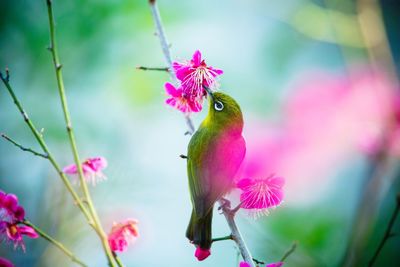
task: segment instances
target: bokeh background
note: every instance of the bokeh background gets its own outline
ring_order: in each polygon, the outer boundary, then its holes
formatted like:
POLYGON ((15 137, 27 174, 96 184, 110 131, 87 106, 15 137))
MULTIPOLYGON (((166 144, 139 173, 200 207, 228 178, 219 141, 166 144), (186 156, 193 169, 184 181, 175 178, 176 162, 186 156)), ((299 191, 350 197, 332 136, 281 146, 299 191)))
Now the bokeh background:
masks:
MULTIPOLYGON (((399 88, 396 76, 399 72, 400 42, 400 4, 394 0, 371 1, 325 0, 253 1, 237 0, 205 1, 159 0, 159 7, 175 59, 188 60, 197 48, 201 51, 208 64, 225 70, 220 80, 222 90, 232 95, 241 105, 245 120, 245 135, 248 145, 248 155, 241 174, 263 178, 273 173, 286 177, 285 202, 265 217, 255 220, 246 212, 239 212, 237 221, 255 258, 269 262, 278 261, 295 240, 299 247, 287 260, 286 266, 342 266, 348 245, 359 225, 355 223, 361 206, 372 208, 360 220, 369 226, 359 244, 362 252, 352 266, 366 266, 380 239, 395 205, 395 197, 400 188, 397 167, 399 151, 393 136, 392 103, 399 88), (376 181, 366 198, 362 198, 371 180, 376 181), (389 146, 381 140, 391 139, 389 146)), ((101 155, 108 159, 109 167, 104 171, 109 179, 90 189, 106 231, 110 229, 113 222, 133 217, 139 220, 140 237, 121 257, 126 266, 237 266, 238 256, 233 242, 218 242, 213 245, 212 256, 204 262, 197 262, 193 256, 194 248, 183 237, 191 210, 188 192, 185 161, 178 156, 185 153, 190 136, 185 136, 186 127, 182 114, 166 106, 163 84, 170 79, 167 73, 135 70, 138 65, 157 67, 165 66, 147 1, 107 0, 54 1, 57 36, 70 109, 82 158, 101 155)), ((73 160, 67 140, 50 54, 46 49, 49 42, 45 1, 0 0, 0 69, 10 68, 13 87, 37 127, 44 130, 45 139, 61 165, 70 164, 73 160)), ((42 159, 21 151, 6 141, 0 140, 0 189, 18 196, 31 221, 65 243, 91 266, 106 266, 106 261, 96 236, 86 224, 50 164, 42 159)), ((26 252, 14 251, 11 244, 0 243, 0 255, 10 259, 18 266, 73 266, 60 252, 43 240, 26 240, 26 252)), ((4 88, 0 84, 0 130, 28 147, 39 149, 4 88)), ((400 237, 394 237, 388 241, 375 266, 400 266, 400 237)), ((214 218, 214 236, 222 236, 230 233, 225 221, 217 212, 214 218)), ((193 114, 195 125, 199 124, 207 113, 193 114)), ((237 191, 229 197, 237 203, 237 191)), ((399 219, 393 228, 399 230, 399 219)))

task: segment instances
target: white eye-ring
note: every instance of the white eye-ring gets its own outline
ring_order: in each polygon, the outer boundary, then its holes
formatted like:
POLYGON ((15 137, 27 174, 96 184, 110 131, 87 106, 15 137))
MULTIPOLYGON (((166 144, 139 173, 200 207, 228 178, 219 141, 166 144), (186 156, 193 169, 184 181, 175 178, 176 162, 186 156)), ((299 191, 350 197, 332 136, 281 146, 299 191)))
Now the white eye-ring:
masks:
POLYGON ((222 111, 224 108, 224 106, 222 102, 220 101, 215 101, 214 107, 216 111, 222 111))

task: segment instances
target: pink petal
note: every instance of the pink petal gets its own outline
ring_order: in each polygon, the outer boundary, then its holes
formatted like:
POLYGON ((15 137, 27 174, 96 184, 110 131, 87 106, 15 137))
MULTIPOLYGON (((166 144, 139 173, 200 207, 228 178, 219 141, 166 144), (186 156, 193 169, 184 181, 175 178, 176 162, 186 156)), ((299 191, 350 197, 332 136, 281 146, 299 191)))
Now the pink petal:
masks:
POLYGON ((166 105, 167 104, 173 107, 175 107, 175 106, 177 102, 175 98, 168 98, 170 99, 166 99, 165 103, 166 101, 166 105))
POLYGON ((191 70, 189 66, 184 66, 179 69, 175 70, 176 77, 182 82, 183 82, 190 73, 194 71, 192 70, 191 70))
POLYGON ((181 96, 182 92, 182 91, 176 88, 172 84, 167 82, 164 86, 167 94, 173 97, 177 97, 181 96))
POLYGON ((278 262, 274 263, 271 263, 266 265, 266 267, 279 267, 283 266, 284 263, 282 262, 278 262))
POLYGON ((211 253, 210 249, 203 249, 199 247, 197 247, 195 253, 195 257, 199 260, 197 261, 202 261, 204 260, 211 255, 211 253))
POLYGON ((186 103, 181 101, 180 103, 179 101, 176 107, 179 110, 184 113, 186 113, 190 111, 189 106, 188 108, 188 103, 186 103))
POLYGON ((90 158, 86 160, 83 164, 84 165, 86 165, 95 172, 99 172, 100 171, 108 166, 108 164, 107 160, 103 157, 96 157, 94 158, 90 158))
POLYGON ((190 111, 194 112, 198 112, 202 110, 202 106, 201 103, 200 103, 196 100, 192 100, 194 101, 189 101, 188 105, 189 104, 190 111))
POLYGON ((20 234, 25 235, 31 238, 38 238, 39 236, 33 228, 28 226, 18 226, 18 232, 19 230, 20 234))
POLYGON ((272 189, 273 195, 271 197, 271 204, 272 206, 276 206, 280 204, 282 201, 284 197, 284 195, 283 190, 280 190, 272 189))
POLYGON ((82 165, 82 170, 85 177, 87 178, 94 174, 95 173, 94 169, 88 164, 84 163, 82 165))
POLYGON ((285 179, 282 177, 273 177, 268 179, 268 184, 273 185, 271 186, 275 186, 279 188, 283 187, 285 183, 285 179))
POLYGON ((25 216, 25 212, 23 207, 22 206, 18 206, 16 209, 16 211, 14 213, 15 218, 20 221, 22 221, 23 220, 25 216))
POLYGON ((193 55, 192 59, 193 63, 195 66, 199 66, 201 63, 201 52, 198 50, 196 50, 193 55))
MULTIPOLYGON (((223 70, 219 69, 215 69, 211 67, 209 68, 214 72, 215 72, 215 74, 218 74, 216 75, 215 76, 220 75, 224 74, 223 73, 223 70)), ((214 74, 214 73, 211 74, 213 74, 214 77, 214 74)))
POLYGON ((10 261, 4 258, 0 257, 0 266, 3 267, 15 267, 15 265, 10 261))
POLYGON ((253 183, 252 179, 246 178, 239 180, 236 185, 237 187, 241 189, 245 189, 247 187, 253 184, 253 183))
POLYGON ((63 172, 67 174, 76 174, 78 173, 77 168, 78 167, 74 164, 70 164, 72 165, 69 165, 63 168, 63 172))
POLYGON ((173 61, 172 66, 175 72, 182 68, 182 67, 187 66, 179 62, 174 62, 173 61))
POLYGON ((6 195, 6 193, 4 193, 4 192, 0 190, 0 205, 2 203, 6 195))
POLYGON ((248 262, 242 261, 241 261, 239 265, 239 267, 251 267, 251 266, 248 262))
POLYGON ((18 199, 16 195, 12 194, 7 194, 3 201, 5 208, 12 212, 15 212, 17 208, 18 204, 18 199))

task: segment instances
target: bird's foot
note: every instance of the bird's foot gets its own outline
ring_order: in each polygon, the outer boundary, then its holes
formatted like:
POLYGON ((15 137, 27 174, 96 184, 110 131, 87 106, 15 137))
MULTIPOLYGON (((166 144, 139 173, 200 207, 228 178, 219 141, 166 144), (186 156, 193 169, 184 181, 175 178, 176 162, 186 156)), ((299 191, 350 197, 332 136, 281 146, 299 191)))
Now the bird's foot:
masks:
POLYGON ((223 213, 227 213, 228 211, 228 214, 231 210, 231 203, 228 199, 222 198, 219 200, 220 208, 219 206, 218 210, 221 211, 221 215, 223 213))

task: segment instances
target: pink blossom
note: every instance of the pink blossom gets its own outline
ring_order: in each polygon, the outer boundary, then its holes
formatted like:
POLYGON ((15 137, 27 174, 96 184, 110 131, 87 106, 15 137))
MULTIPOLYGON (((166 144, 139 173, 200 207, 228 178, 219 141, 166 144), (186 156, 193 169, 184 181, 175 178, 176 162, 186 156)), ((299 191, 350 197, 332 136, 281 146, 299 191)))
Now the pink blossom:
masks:
POLYGON ((1 191, 0 192, 0 223, 1 221, 10 222, 21 221, 24 219, 25 213, 24 208, 18 204, 18 197, 13 194, 7 194, 1 191))
MULTIPOLYGON (((106 179, 106 177, 102 172, 102 170, 106 168, 108 164, 106 159, 103 157, 93 157, 95 158, 90 158, 85 160, 82 164, 82 167, 83 173, 88 183, 89 182, 90 182, 94 185, 99 181, 106 179)), ((78 173, 78 169, 76 165, 77 164, 72 164, 63 168, 63 172, 67 174, 73 175, 77 175, 78 173)))
POLYGON ((181 81, 183 93, 191 99, 202 98, 206 93, 203 87, 203 85, 215 90, 218 85, 215 78, 224 72, 221 70, 212 68, 212 67, 207 65, 203 59, 200 51, 196 50, 193 55, 192 59, 190 61, 182 63, 177 62, 173 62, 173 68, 175 72, 177 78, 181 81))
POLYGON ((170 96, 166 101, 166 105, 167 104, 179 110, 184 113, 197 112, 201 111, 202 107, 202 98, 200 97, 196 97, 192 98, 188 95, 187 95, 183 92, 182 87, 176 88, 170 83, 166 83, 165 86, 166 93, 170 96))
POLYGON ((21 221, 23 221, 25 216, 25 212, 23 207, 19 205, 17 196, 13 194, 7 194, 1 191, 0 192, 0 235, 2 239, 10 241, 14 243, 14 248, 21 246, 24 251, 25 247, 23 240, 23 234, 31 238, 37 238, 38 236, 34 229, 28 226, 19 225, 21 221))
POLYGON ((38 238, 39 236, 33 228, 28 226, 23 225, 19 225, 16 223, 10 223, 2 221, 1 223, 0 221, 0 235, 6 237, 6 239, 14 243, 14 248, 16 248, 20 245, 25 252, 25 245, 23 239, 23 235, 25 235, 30 238, 38 238))
POLYGON ((0 257, 0 266, 3 267, 15 267, 15 265, 10 261, 4 258, 0 257))
POLYGON ((126 251, 129 244, 129 243, 133 242, 135 237, 138 237, 138 230, 137 225, 138 221, 133 219, 129 219, 124 222, 120 223, 114 223, 114 224, 108 236, 108 241, 112 251, 118 251, 122 252, 126 251))
POLYGON ((195 251, 195 257, 199 260, 197 261, 202 261, 209 257, 211 254, 211 253, 210 249, 205 249, 198 247, 197 247, 195 251))
POLYGON ((283 192, 284 178, 279 177, 272 176, 262 179, 251 179, 247 178, 239 180, 237 183, 237 187, 242 191, 240 197, 242 205, 241 207, 255 212, 257 216, 258 215, 267 214, 269 208, 277 206, 282 202, 284 196, 283 192))

